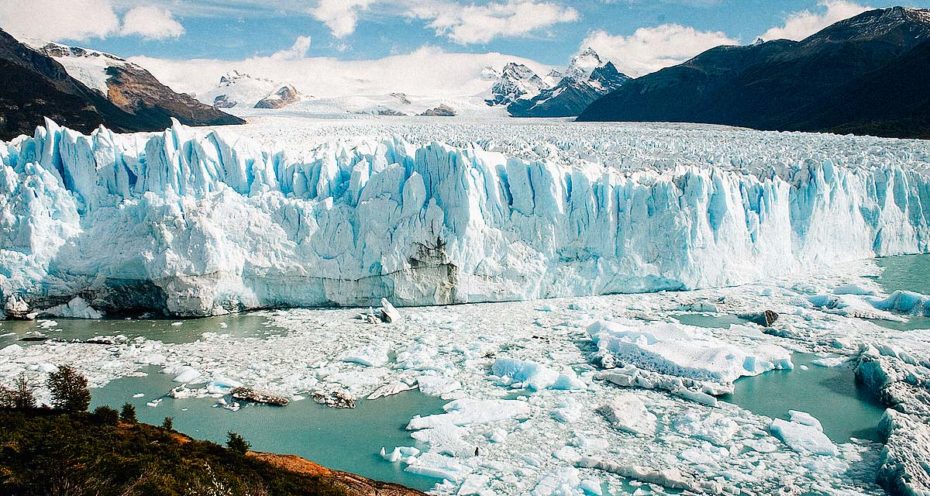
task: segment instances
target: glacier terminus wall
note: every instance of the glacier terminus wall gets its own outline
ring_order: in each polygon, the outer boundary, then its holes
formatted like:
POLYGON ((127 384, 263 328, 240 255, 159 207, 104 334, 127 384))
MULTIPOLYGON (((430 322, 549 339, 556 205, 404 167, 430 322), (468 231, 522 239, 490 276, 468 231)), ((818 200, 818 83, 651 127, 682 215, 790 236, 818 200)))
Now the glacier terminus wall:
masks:
POLYGON ((176 316, 199 316, 254 308, 376 304, 383 296, 400 305, 427 305, 686 289, 740 284, 856 259, 895 254, 927 252, 930 239, 930 147, 919 142, 738 131, 663 130, 669 142, 646 139, 660 132, 650 128, 549 126, 551 137, 531 131, 523 148, 476 142, 448 144, 390 136, 359 140, 319 140, 279 151, 230 130, 202 131, 176 125, 162 133, 119 135, 102 128, 87 136, 48 122, 33 135, 0 145, 0 294, 9 314, 64 304, 78 296, 105 313, 153 311, 176 316), (578 139, 568 144, 558 128, 572 128, 578 139), (771 153, 775 165, 748 160, 771 153), (727 139, 756 144, 749 152, 727 139))

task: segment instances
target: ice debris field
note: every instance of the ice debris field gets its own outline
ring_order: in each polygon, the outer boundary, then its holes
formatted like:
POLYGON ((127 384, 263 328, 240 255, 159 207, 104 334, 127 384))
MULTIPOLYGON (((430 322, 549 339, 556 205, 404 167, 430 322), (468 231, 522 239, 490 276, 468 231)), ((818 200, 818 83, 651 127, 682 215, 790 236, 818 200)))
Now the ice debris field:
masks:
MULTIPOLYGON (((259 314, 286 331, 267 336, 230 336, 220 328, 186 344, 120 336, 80 343, 63 340, 10 344, 0 350, 0 381, 9 382, 23 372, 38 382, 58 364, 73 363, 96 386, 155 367, 176 380, 175 398, 212 397, 234 411, 230 393, 238 387, 340 407, 413 389, 447 400, 443 413, 410 418, 408 445, 383 447, 384 462, 436 479, 435 494, 595 494, 686 492, 729 494, 927 494, 930 489, 930 330, 897 330, 879 324, 929 314, 928 296, 902 291, 887 293, 876 283, 873 256, 927 252, 930 147, 920 142, 774 133, 692 126, 424 123, 414 120, 299 125, 285 118, 217 132, 176 127, 155 135, 78 134, 50 125, 0 148, 3 227, 0 279, 10 316, 92 316, 124 307, 193 316, 250 308, 321 305, 440 304, 409 308, 267 310, 259 314), (793 368, 793 351, 822 354, 819 365, 843 368, 889 408, 880 424, 884 445, 869 440, 828 438, 817 418, 799 410, 772 419, 720 400, 740 379, 793 368), (695 327, 672 318, 684 312, 714 316, 759 315, 764 309, 778 314, 776 322, 695 327), (276 146, 289 136, 300 145, 276 146)), ((59 323, 45 319, 45 333, 52 338, 59 323)))

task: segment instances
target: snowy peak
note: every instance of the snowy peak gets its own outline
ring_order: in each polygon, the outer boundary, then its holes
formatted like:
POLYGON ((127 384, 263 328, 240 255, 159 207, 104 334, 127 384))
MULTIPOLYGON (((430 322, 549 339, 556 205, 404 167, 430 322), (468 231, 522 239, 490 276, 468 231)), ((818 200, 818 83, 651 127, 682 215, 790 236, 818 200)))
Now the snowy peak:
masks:
POLYGON ((544 89, 534 96, 521 98, 508 106, 508 112, 515 117, 566 117, 578 115, 591 103, 600 97, 620 87, 631 79, 619 71, 612 62, 604 63, 600 56, 590 47, 573 57, 564 74, 557 71, 550 72, 547 79, 559 73, 562 77, 555 83, 544 89))
POLYGON ((275 91, 255 104, 255 108, 268 109, 280 109, 301 100, 301 95, 292 85, 286 84, 275 91))
POLYGON ((563 77, 569 77, 581 80, 588 79, 594 70, 604 65, 603 61, 597 52, 592 48, 588 47, 583 51, 572 58, 566 71, 563 77))
POLYGON ((549 86, 531 69, 527 65, 510 62, 504 67, 498 80, 491 88, 491 97, 486 100, 487 105, 507 105, 520 99, 534 96, 549 86))
POLYGON ((256 76, 235 70, 222 75, 215 89, 198 96, 201 101, 217 108, 265 108, 278 109, 301 100, 300 93, 292 85, 256 76))
POLYGON ((111 54, 79 47, 68 46, 56 43, 47 43, 37 48, 39 52, 51 57, 61 64, 69 75, 106 97, 109 91, 108 82, 111 76, 110 67, 125 67, 132 64, 123 59, 111 54))

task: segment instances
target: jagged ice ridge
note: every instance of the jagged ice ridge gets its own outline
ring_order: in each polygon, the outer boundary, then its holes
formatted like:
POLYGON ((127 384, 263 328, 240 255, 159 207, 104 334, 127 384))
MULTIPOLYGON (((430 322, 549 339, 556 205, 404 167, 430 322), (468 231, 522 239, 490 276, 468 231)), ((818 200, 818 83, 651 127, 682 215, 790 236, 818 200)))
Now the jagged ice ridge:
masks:
MULTIPOLYGON (((302 150, 274 150, 227 130, 204 132, 176 125, 162 133, 119 135, 102 128, 88 136, 48 123, 31 136, 0 145, 0 288, 4 300, 24 300, 33 308, 52 307, 79 295, 104 312, 133 307, 189 317, 258 307, 377 304, 383 296, 400 305, 441 304, 699 288, 740 284, 853 259, 928 251, 930 207, 927 152, 919 142, 888 142, 888 153, 874 153, 875 140, 859 140, 867 160, 853 164, 820 156, 844 138, 814 135, 795 150, 778 149, 765 133, 740 131, 772 146, 772 155, 791 156, 787 166, 742 170, 671 158, 671 166, 631 169, 578 157, 577 148, 634 147, 626 127, 599 129, 597 143, 559 143, 576 158, 570 161, 549 159, 550 149, 535 158, 496 152, 476 144, 417 143, 400 137, 309 141, 302 150)), ((685 145, 706 148, 710 157, 717 142, 685 145)))

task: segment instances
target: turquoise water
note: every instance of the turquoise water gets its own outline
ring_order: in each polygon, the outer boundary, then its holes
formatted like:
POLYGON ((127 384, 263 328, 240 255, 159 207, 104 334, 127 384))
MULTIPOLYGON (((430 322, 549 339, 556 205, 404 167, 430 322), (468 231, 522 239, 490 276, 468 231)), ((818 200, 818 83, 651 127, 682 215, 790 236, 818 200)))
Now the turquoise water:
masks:
POLYGON ((671 316, 683 324, 707 328, 726 328, 731 325, 746 324, 751 322, 735 315, 725 314, 691 313, 684 313, 671 316))
MULTIPOLYGON (((930 296, 930 255, 906 255, 878 259, 877 264, 883 269, 881 274, 876 279, 886 293, 891 293, 899 290, 912 291, 930 296)), ((887 328, 905 331, 923 329, 930 329, 930 318, 922 316, 908 317, 907 322, 898 322, 878 320, 872 322, 887 328)))
POLYGON ((930 294, 930 255, 906 255, 876 259, 877 263, 883 270, 877 280, 886 292, 890 293, 897 290, 905 290, 925 294, 930 294))
MULTIPOLYGON (((755 413, 773 418, 787 418, 789 410, 804 411, 816 417, 823 426, 825 434, 835 442, 847 442, 851 437, 879 441, 877 426, 885 409, 866 391, 857 385, 852 367, 848 365, 827 368, 817 366, 810 363, 819 357, 813 354, 795 353, 792 357, 795 370, 776 370, 752 377, 745 377, 736 381, 734 393, 720 398, 755 413)), ((699 314, 678 314, 673 317, 685 324, 709 328, 727 328, 732 324, 747 323, 744 319, 731 315, 699 314)))
POLYGON ((165 397, 155 408, 145 404, 160 397, 176 385, 170 377, 151 369, 149 376, 118 379, 99 389, 94 389, 92 407, 107 405, 117 409, 127 402, 134 404, 139 421, 159 425, 165 417, 173 417, 173 429, 195 438, 225 443, 228 431, 240 433, 255 450, 298 455, 331 468, 355 473, 374 479, 398 483, 421 490, 429 490, 438 480, 406 473, 399 463, 394 464, 384 461, 379 454, 383 446, 389 451, 396 446, 410 446, 415 442, 404 428, 413 416, 441 413, 445 401, 413 391, 375 400, 359 400, 355 409, 343 410, 328 408, 307 399, 281 407, 246 404, 237 412, 212 407, 216 400, 208 398, 176 400, 165 397), (144 393, 142 398, 132 398, 137 393, 144 393))
POLYGON ((773 418, 787 418, 790 409, 809 413, 820 421, 827 436, 835 442, 846 442, 851 438, 881 441, 876 430, 885 409, 863 388, 857 385, 851 364, 828 368, 816 366, 811 363, 818 356, 810 354, 796 353, 791 357, 796 369, 790 371, 778 370, 736 380, 734 394, 720 398, 755 413, 773 418), (808 366, 806 371, 801 366, 808 366))
POLYGON ((226 334, 235 337, 264 337, 285 332, 270 324, 267 318, 251 314, 235 314, 227 316, 184 320, 125 320, 117 319, 95 320, 73 319, 53 319, 58 325, 53 327, 43 328, 42 321, 0 321, 0 347, 12 344, 29 345, 32 341, 22 341, 23 338, 42 336, 52 339, 75 340, 85 340, 100 336, 111 336, 124 335, 129 338, 142 337, 167 343, 187 343, 197 341, 207 332, 226 334))

